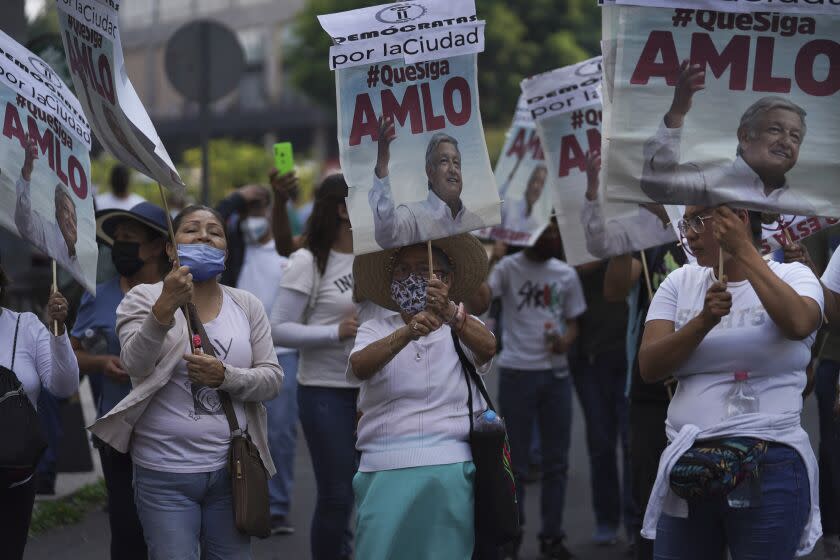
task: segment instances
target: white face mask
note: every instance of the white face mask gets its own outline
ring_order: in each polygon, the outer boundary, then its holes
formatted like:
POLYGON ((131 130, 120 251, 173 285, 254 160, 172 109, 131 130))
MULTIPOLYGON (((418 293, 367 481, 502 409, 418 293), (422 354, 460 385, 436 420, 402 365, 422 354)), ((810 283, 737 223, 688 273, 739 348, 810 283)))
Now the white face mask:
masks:
POLYGON ((269 220, 264 216, 254 216, 243 219, 241 223, 241 228, 246 242, 250 244, 258 244, 268 230, 269 226, 269 220))

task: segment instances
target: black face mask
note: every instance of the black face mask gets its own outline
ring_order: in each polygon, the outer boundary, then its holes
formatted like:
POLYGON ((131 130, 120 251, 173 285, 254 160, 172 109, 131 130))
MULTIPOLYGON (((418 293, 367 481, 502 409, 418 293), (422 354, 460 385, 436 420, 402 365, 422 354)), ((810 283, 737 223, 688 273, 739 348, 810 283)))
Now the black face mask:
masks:
POLYGON ((128 277, 132 276, 142 269, 145 263, 139 256, 140 244, 135 242, 119 241, 115 241, 111 250, 111 259, 117 271, 121 276, 128 277))

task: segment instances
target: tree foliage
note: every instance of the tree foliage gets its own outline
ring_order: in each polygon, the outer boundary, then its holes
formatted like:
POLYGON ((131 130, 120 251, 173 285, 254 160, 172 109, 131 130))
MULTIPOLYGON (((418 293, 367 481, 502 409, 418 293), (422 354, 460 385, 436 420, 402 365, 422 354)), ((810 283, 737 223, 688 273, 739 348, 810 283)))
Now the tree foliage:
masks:
MULTIPOLYGON (((519 83, 525 77, 582 60, 600 53, 600 13, 596 0, 531 0, 527 2, 506 0, 476 0, 478 16, 487 22, 485 33, 485 51, 479 55, 479 88, 482 115, 486 124, 506 125, 512 116, 520 90, 519 83)), ((335 110, 334 78, 328 66, 329 38, 318 23, 316 16, 384 3, 384 0, 309 0, 295 22, 295 42, 292 55, 286 59, 295 85, 329 110, 335 110)))

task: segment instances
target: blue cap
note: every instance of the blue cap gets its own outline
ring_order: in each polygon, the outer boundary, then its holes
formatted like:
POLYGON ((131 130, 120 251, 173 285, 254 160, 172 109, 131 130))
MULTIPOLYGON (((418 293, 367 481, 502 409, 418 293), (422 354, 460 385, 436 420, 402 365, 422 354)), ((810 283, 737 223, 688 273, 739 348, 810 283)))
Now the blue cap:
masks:
POLYGON ((493 421, 497 419, 497 414, 492 410, 486 410, 484 414, 485 419, 489 421, 493 421))
POLYGON ((133 220, 148 227, 164 236, 168 236, 168 226, 166 213, 163 209, 152 203, 145 201, 134 205, 130 210, 114 209, 101 210, 96 213, 97 231, 97 237, 109 246, 113 245, 113 235, 118 224, 126 219, 133 220))

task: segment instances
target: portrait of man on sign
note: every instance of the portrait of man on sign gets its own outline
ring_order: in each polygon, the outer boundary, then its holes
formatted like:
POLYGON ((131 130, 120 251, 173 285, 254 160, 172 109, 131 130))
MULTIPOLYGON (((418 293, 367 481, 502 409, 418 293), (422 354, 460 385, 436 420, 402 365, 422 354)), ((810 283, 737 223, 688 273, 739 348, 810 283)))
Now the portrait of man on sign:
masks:
POLYGON ((538 226, 538 217, 534 213, 534 209, 543 192, 548 173, 545 165, 537 165, 532 171, 528 179, 522 199, 514 203, 511 208, 503 208, 502 212, 503 220, 503 228, 517 232, 529 232, 535 230, 538 226))
POLYGON ((389 175, 390 145, 396 137, 393 119, 381 117, 379 121, 379 132, 377 158, 374 170, 373 187, 369 192, 368 199, 373 215, 376 242, 383 248, 388 248, 413 244, 426 240, 447 237, 458 233, 482 228, 486 225, 480 217, 467 209, 462 202, 463 178, 461 172, 461 153, 456 139, 444 133, 435 133, 428 142, 425 155, 425 171, 428 183, 428 194, 425 200, 396 205, 391 190, 389 175))
POLYGON ((69 272, 83 276, 76 249, 78 238, 78 224, 76 204, 68 188, 63 183, 56 183, 54 192, 55 220, 51 221, 45 218, 40 212, 32 209, 32 204, 30 183, 35 161, 38 157, 38 145, 34 139, 28 136, 25 148, 25 157, 20 176, 16 184, 16 202, 14 220, 20 235, 28 240, 38 248, 51 256, 69 272))
POLYGON ((776 96, 766 96, 759 99, 747 108, 742 115, 737 129, 736 159, 727 165, 705 169, 695 163, 680 164, 680 150, 684 119, 691 108, 693 95, 705 88, 705 69, 699 65, 693 65, 683 61, 672 103, 657 131, 644 145, 644 164, 640 186, 644 193, 658 202, 710 206, 726 203, 740 204, 751 209, 772 211, 780 208, 800 214, 813 215, 816 211, 803 197, 792 189, 786 176, 796 165, 806 132, 805 110, 788 99, 776 96))

